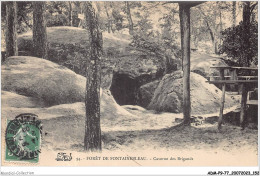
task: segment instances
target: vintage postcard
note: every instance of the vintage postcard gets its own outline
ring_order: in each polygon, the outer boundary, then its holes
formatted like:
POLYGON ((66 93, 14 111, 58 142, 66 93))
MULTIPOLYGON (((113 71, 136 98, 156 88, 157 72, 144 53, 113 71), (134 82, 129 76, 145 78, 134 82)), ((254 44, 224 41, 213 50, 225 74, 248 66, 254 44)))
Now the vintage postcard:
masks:
MULTIPOLYGON (((1 166, 258 166, 258 1, 228 1, 96 1, 1 1, 1 160, 1 166)), ((258 170, 245 174, 258 175, 258 170)))

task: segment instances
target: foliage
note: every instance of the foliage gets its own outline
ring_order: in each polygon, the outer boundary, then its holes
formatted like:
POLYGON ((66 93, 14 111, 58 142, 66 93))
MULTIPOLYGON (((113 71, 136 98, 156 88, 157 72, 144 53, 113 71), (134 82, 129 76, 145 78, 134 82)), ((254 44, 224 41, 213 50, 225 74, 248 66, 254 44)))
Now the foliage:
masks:
POLYGON ((221 32, 222 36, 223 43, 220 48, 221 53, 225 53, 230 57, 238 64, 240 65, 241 64, 241 60, 245 55, 249 57, 246 58, 250 58, 249 62, 252 62, 257 65, 258 49, 258 25, 257 21, 255 21, 250 23, 250 34, 248 34, 249 40, 250 41, 249 48, 245 48, 243 38, 244 33, 244 29, 242 23, 235 27, 231 27, 221 32))
POLYGON ((180 63, 181 53, 180 47, 173 42, 170 42, 170 40, 166 40, 162 38, 161 34, 157 33, 157 35, 151 34, 150 33, 150 37, 149 37, 142 35, 135 34, 130 45, 131 46, 135 48, 136 50, 140 50, 143 53, 145 53, 149 55, 155 55, 155 56, 160 59, 158 61, 163 63, 164 66, 165 64, 166 69, 175 67, 174 64, 178 64, 175 66, 180 66, 181 62, 180 63))
MULTIPOLYGON (((135 14, 139 19, 135 28, 135 30, 132 41, 130 45, 138 49, 141 49, 152 54, 154 54, 160 57, 165 57, 166 55, 170 55, 174 58, 180 58, 180 54, 181 54, 179 45, 176 41, 177 37, 175 29, 178 24, 178 20, 176 23, 176 11, 175 9, 171 9, 169 13, 164 15, 162 18, 158 19, 158 21, 163 23, 159 26, 161 28, 161 32, 160 32, 155 28, 152 19, 148 17, 151 15, 149 10, 145 9, 142 13, 135 14)), ((154 4, 148 4, 150 6, 154 4)))
POLYGON ((179 18, 179 14, 176 8, 171 8, 169 12, 166 14, 160 19, 159 20, 163 22, 160 26, 162 30, 161 35, 161 39, 164 47, 174 53, 175 57, 180 58, 181 58, 180 42, 179 44, 178 41, 178 40, 180 37, 178 32, 180 28, 179 18))
POLYGON ((54 15, 47 14, 46 16, 47 20, 47 27, 58 26, 64 26, 68 25, 69 21, 68 23, 68 17, 67 19, 66 15, 62 14, 58 14, 54 15))
POLYGON ((68 7, 66 3, 67 2, 57 1, 51 1, 46 3, 46 8, 47 12, 51 13, 52 14, 58 13, 59 14, 66 13, 64 12, 68 11, 68 7))
POLYGON ((121 12, 115 9, 113 9, 112 12, 112 16, 114 20, 113 21, 115 25, 116 30, 118 30, 118 31, 122 29, 123 29, 123 23, 124 17, 119 13, 121 12))
MULTIPOLYGON (((68 6, 67 2, 59 2, 49 1, 51 2, 46 2, 46 22, 48 27, 53 26, 63 26, 68 25, 68 6)), ((18 27, 17 31, 18 33, 22 33, 27 32, 27 31, 32 29, 33 22, 32 17, 32 10, 33 10, 32 6, 32 2, 28 1, 17 1, 17 15, 18 27)), ((3 31, 5 25, 6 11, 6 2, 2 2, 1 7, 1 13, 2 29, 3 31)))
MULTIPOLYGON (((32 2, 28 1, 17 1, 17 17, 18 27, 17 31, 18 33, 22 33, 27 31, 31 29, 32 27, 32 15, 31 17, 32 11, 32 2)), ((8 2, 1 2, 1 12, 2 30, 3 30, 5 26, 6 10, 6 3, 8 2)))
POLYGON ((133 39, 130 45, 136 48, 137 48, 141 49, 146 50, 151 53, 158 55, 161 55, 162 51, 162 49, 158 42, 155 42, 154 39, 140 35, 137 34, 133 36, 133 39))
POLYGON ((231 24, 229 19, 231 14, 232 8, 232 2, 225 2, 223 1, 219 2, 215 2, 211 1, 213 2, 207 2, 195 7, 191 9, 191 41, 192 47, 198 47, 201 43, 201 41, 211 41, 212 49, 210 49, 216 53, 218 53, 218 49, 217 47, 219 43, 221 43, 220 37, 221 38, 220 32, 225 28, 229 27, 230 23, 231 24))
POLYGON ((57 1, 49 1, 51 2, 46 2, 46 22, 47 27, 56 26, 65 26, 70 25, 69 22, 69 7, 67 2, 57 1))
POLYGON ((148 18, 148 16, 141 16, 139 21, 137 23, 137 28, 135 33, 139 35, 144 36, 150 37, 154 35, 154 33, 153 26, 151 22, 148 18))

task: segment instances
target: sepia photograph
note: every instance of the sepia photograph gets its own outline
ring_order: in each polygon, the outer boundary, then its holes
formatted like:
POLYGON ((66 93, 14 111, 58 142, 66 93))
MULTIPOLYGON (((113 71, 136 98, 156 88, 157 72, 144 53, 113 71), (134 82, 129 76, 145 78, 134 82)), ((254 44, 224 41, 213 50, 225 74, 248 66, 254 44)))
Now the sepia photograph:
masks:
MULTIPOLYGON (((208 169, 205 175, 259 175, 258 151, 258 1, 1 1, 1 166, 133 166, 191 166, 200 167, 231 166, 240 167, 251 166, 258 167, 258 170, 219 171, 208 169)), ((11 174, 3 171, 2 174, 11 174)))

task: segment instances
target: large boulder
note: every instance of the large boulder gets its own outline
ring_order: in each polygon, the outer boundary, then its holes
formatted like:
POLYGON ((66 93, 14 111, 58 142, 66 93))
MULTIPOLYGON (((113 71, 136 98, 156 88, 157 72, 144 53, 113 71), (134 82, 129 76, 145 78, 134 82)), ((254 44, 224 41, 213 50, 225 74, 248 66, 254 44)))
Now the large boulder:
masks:
POLYGON ((121 105, 136 105, 138 100, 138 91, 141 86, 148 83, 160 78, 164 75, 165 67, 164 61, 161 57, 161 59, 153 55, 137 53, 133 53, 130 55, 121 57, 115 68, 113 73, 113 77, 110 89, 112 94, 117 102, 121 105))
MULTIPOLYGON (((217 69, 209 68, 212 66, 227 66, 227 64, 223 61, 221 57, 213 56, 215 57, 205 54, 204 54, 193 52, 191 55, 191 71, 196 73, 199 74, 207 79, 211 76, 219 76, 219 72, 217 69)), ((140 87, 138 91, 138 95, 137 104, 143 107, 147 107, 151 101, 153 97, 155 89, 156 89, 160 81, 159 82, 160 78, 159 80, 153 81, 149 83, 145 84, 140 87)), ((181 77, 181 72, 177 72, 174 74, 171 75, 177 77, 175 76, 181 77)))
MULTIPOLYGON (((65 66, 78 74, 85 76, 85 71, 87 59, 89 56, 89 43, 88 34, 86 30, 81 28, 64 26, 60 26, 58 27, 51 27, 47 28, 48 50, 48 60, 59 64, 65 66)), ((104 56, 101 60, 102 68, 101 72, 102 76, 101 83, 102 88, 109 88, 111 84, 113 72, 113 68, 116 62, 116 59, 119 54, 125 53, 125 49, 130 42, 130 35, 118 33, 109 34, 105 32, 103 34, 103 46, 104 56)), ((33 52, 32 31, 28 32, 18 36, 18 43, 19 55, 23 55, 32 56, 33 52)))
POLYGON ((30 97, 25 96, 17 94, 13 92, 5 91, 2 90, 1 93, 1 105, 3 110, 3 107, 7 107, 24 108, 28 108, 43 107, 45 106, 43 101, 40 100, 36 98, 30 97))
MULTIPOLYGON (((139 87, 163 76, 166 67, 165 63, 165 59, 150 52, 146 51, 140 51, 140 49, 128 46, 131 40, 131 36, 121 33, 117 33, 109 34, 105 32, 103 34, 103 42, 104 54, 101 60, 101 87, 105 89, 110 89, 117 102, 120 104, 137 104, 137 95, 139 87)), ((47 28, 48 48, 48 60, 64 66, 72 70, 76 73, 85 76, 85 70, 89 53, 89 43, 86 29, 64 26, 59 27, 51 27, 47 28)), ((21 55, 33 55, 32 32, 30 31, 24 34, 23 34, 18 37, 18 47, 21 55)), ((169 57, 172 61, 175 58, 169 57)), ((171 69, 178 69, 174 67, 171 69)))
MULTIPOLYGON (((148 104, 148 109, 152 109, 158 111, 162 111, 178 113, 183 112, 183 83, 182 74, 181 70, 170 74, 165 75, 159 84, 154 93, 154 95, 149 105, 148 104)), ((200 75, 195 73, 191 73, 190 83, 191 93, 191 113, 194 115, 206 114, 215 113, 219 111, 222 93, 223 92, 214 85, 208 83, 206 79, 200 75)), ((226 94, 225 108, 227 108, 235 105, 239 102, 236 99, 226 94)))
MULTIPOLYGON (((78 102, 66 104, 62 104, 56 105, 49 107, 45 107, 42 101, 37 98, 20 95, 14 92, 2 91, 2 116, 5 118, 12 119, 16 116, 22 113, 33 113, 38 115, 40 119, 50 119, 63 116, 85 116, 85 102, 78 102)), ((134 116, 116 103, 111 94, 108 90, 103 90, 101 97, 101 118, 108 119, 114 119, 118 117, 122 117, 126 118, 126 116, 130 118, 134 116)))
MULTIPOLYGON (((80 47, 84 48, 89 46, 88 32, 84 29, 75 27, 63 26, 56 27, 47 27, 47 38, 49 46, 49 60, 66 60, 67 57, 70 57, 74 52, 73 47, 80 47), (69 53, 69 51, 64 51, 64 49, 72 51, 73 53, 69 53)), ((117 48, 117 52, 123 53, 125 49, 128 45, 130 41, 131 36, 126 34, 116 33, 111 34, 104 32, 102 36, 103 36, 103 47, 106 54, 112 52, 110 51, 117 48)), ((28 55, 32 53, 33 46, 32 39, 32 31, 28 31, 28 32, 18 36, 18 47, 20 51, 28 52, 28 55)))
POLYGON ((154 92, 158 86, 160 82, 160 80, 157 80, 153 81, 149 83, 143 85, 139 88, 137 96, 137 104, 143 107, 147 107, 151 101, 153 97, 154 93, 154 92))
MULTIPOLYGON (((162 60, 157 57, 153 55, 146 54, 140 53, 131 53, 131 55, 124 56, 120 57, 120 61, 117 64, 115 68, 115 72, 117 72, 119 74, 124 74, 129 75, 129 77, 135 78, 140 77, 146 75, 151 75, 152 78, 154 78, 162 75, 164 70, 164 64, 162 60)), ((139 80, 142 81, 144 80, 139 80)))
MULTIPOLYGON (((161 76, 165 68, 163 60, 151 54, 142 52, 132 47, 128 47, 132 36, 121 33, 109 33, 105 32, 102 34, 103 38, 103 55, 101 59, 101 87, 105 89, 109 89, 112 83, 113 73, 120 75, 122 74, 134 79, 141 85, 151 81, 156 77, 161 76)), ((47 27, 48 51, 48 60, 64 66, 72 70, 76 73, 85 76, 85 70, 87 62, 87 58, 89 57, 89 42, 87 30, 81 28, 64 26, 57 27, 47 27)), ((32 56, 33 54, 32 32, 31 31, 18 36, 18 43, 19 55, 25 55, 32 56)))
POLYGON ((2 90, 8 91, 15 92, 21 95, 36 98, 44 102, 46 106, 50 106, 59 104, 79 102, 84 100, 86 78, 77 74, 63 66, 59 65, 47 60, 39 58, 26 56, 14 56, 6 59, 1 68, 2 70, 2 75, 1 79, 2 83, 2 90))
MULTIPOLYGON (((84 108, 85 92, 86 78, 64 67, 47 60, 39 58, 26 56, 14 56, 9 58, 1 65, 2 73, 2 115, 9 116, 11 117, 25 112, 41 114, 44 118, 62 116, 60 115, 76 114, 85 115, 84 108), (79 113, 74 113, 79 111, 79 113)), ((114 118, 120 116, 131 116, 131 114, 123 108, 118 105, 115 101, 109 90, 101 89, 101 117, 114 118)))

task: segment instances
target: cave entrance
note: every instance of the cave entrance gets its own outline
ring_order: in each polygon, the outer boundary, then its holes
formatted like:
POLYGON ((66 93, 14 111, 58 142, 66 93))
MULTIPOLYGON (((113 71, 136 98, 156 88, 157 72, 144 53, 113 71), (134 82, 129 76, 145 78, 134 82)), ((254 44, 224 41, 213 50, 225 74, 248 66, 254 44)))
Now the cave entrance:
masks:
POLYGON ((137 104, 136 97, 137 90, 138 90, 140 86, 137 80, 137 79, 132 78, 128 75, 126 74, 114 73, 110 90, 114 98, 119 105, 135 105, 137 104))

